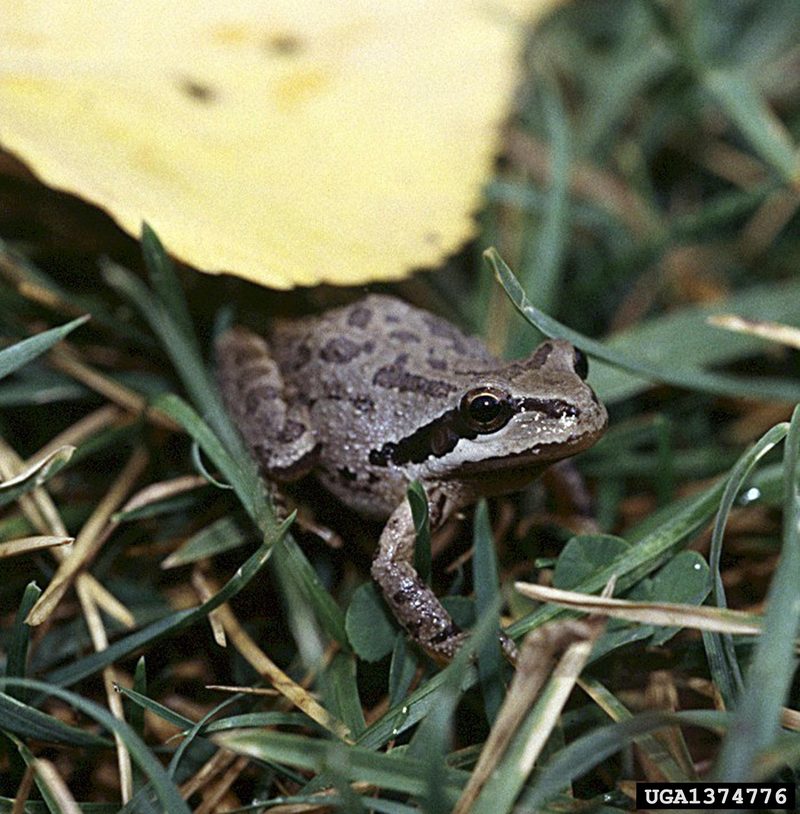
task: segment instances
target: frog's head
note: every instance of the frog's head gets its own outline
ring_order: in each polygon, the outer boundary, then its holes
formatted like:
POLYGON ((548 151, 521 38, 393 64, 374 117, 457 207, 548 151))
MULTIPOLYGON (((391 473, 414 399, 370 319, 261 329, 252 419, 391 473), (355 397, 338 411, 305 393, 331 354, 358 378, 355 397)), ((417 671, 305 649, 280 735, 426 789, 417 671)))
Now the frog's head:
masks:
POLYGON ((567 341, 549 339, 535 349, 529 357, 486 372, 474 372, 465 377, 466 388, 455 396, 451 407, 399 443, 390 446, 392 463, 415 467, 414 477, 481 481, 480 491, 486 493, 514 488, 534 477, 550 463, 568 457, 593 445, 606 430, 607 412, 585 380, 588 370, 587 358, 567 341))

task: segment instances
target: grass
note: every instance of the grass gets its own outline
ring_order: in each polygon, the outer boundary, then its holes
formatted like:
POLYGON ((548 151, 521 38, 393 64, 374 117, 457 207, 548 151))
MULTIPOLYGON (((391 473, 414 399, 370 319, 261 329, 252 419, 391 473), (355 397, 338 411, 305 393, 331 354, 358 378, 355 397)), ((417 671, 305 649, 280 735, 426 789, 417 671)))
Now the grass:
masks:
POLYGON ((313 811, 329 806, 356 812, 563 810, 630 811, 634 780, 778 780, 795 783, 799 752, 796 669, 800 431, 798 353, 782 340, 724 330, 708 318, 726 315, 800 325, 799 108, 796 31, 800 10, 794 0, 568 3, 531 37, 517 110, 506 134, 505 159, 487 186, 479 240, 443 271, 420 275, 395 290, 483 334, 497 353, 524 354, 541 334, 567 336, 592 356, 590 380, 611 411, 610 430, 602 442, 576 460, 593 494, 593 523, 554 488, 479 504, 473 518, 423 545, 423 568, 456 617, 476 626, 470 648, 445 669, 432 664, 400 635, 369 582, 369 557, 379 529, 341 512, 324 493, 310 489, 298 498, 346 541, 338 550, 276 518, 253 466, 221 405, 208 364, 211 337, 234 311, 255 323, 266 313, 320 306, 331 291, 281 295, 173 268, 154 233, 145 227, 140 252, 115 242, 113 260, 31 232, 0 212, 0 561, 0 812, 313 811), (532 601, 513 589, 516 581, 597 594, 612 584, 615 596, 635 603, 637 615, 613 619, 532 601), (499 614, 528 657, 516 681, 500 659, 493 629, 499 614), (739 619, 761 619, 762 635, 730 633, 739 619))

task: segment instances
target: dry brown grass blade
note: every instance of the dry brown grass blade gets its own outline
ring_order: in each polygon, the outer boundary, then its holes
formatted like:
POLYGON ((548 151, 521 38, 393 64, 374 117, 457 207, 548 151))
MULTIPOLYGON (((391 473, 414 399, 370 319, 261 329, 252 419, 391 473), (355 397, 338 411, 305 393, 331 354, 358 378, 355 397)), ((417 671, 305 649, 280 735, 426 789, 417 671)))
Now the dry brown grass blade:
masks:
MULTIPOLYGON (((191 580, 193 588, 195 589, 201 602, 206 602, 215 592, 214 588, 205 577, 200 566, 196 566, 192 571, 191 580)), ((218 612, 215 610, 208 615, 208 620, 211 627, 214 638, 217 645, 223 648, 227 646, 224 626, 218 612)))
MULTIPOLYGON (((41 473, 40 478, 44 476, 50 466, 57 461, 67 462, 76 450, 75 446, 65 445, 55 449, 41 457, 36 457, 25 463, 21 469, 13 476, 5 478, 2 482, 2 487, 12 487, 20 484, 32 477, 37 473, 41 473)), ((43 483, 41 479, 38 479, 37 484, 43 483)))
POLYGON ((619 618, 624 620, 669 627, 685 627, 732 634, 757 635, 761 632, 761 624, 753 614, 722 608, 678 604, 674 603, 636 602, 595 596, 557 589, 550 587, 519 582, 514 585, 520 593, 535 600, 552 603, 567 608, 619 618))
POLYGON ((73 582, 81 569, 88 565, 97 553, 108 535, 116 525, 111 518, 147 465, 149 454, 142 448, 136 448, 120 474, 104 497, 98 504, 78 534, 69 556, 61 562, 52 580, 31 610, 26 620, 29 625, 35 626, 47 619, 73 582))
POLYGON ((219 805, 230 788, 247 766, 250 760, 246 757, 239 756, 228 768, 223 774, 216 779, 202 795, 203 799, 202 803, 195 809, 194 814, 213 814, 220 810, 219 805))
POLYGON ((181 795, 187 799, 199 791, 238 759, 236 754, 225 750, 217 750, 195 773, 180 786, 181 795))
MULTIPOLYGON (((52 500, 44 487, 37 487, 28 494, 21 497, 18 502, 25 515, 37 531, 42 534, 50 534, 58 536, 68 536, 66 528, 52 500)), ((14 478, 27 465, 17 453, 4 439, 0 438, 0 475, 5 479, 14 478)), ((54 549, 62 553, 62 549, 54 549)))
POLYGON ((555 690, 548 698, 542 716, 543 724, 531 732, 520 761, 520 772, 528 776, 550 735, 557 725, 562 711, 588 660, 595 642, 605 628, 605 620, 598 616, 592 616, 584 620, 586 627, 584 638, 570 645, 553 672, 552 681, 555 690))
MULTIPOLYGON (((680 707, 679 695, 674 675, 666 670, 656 670, 649 676, 645 694, 647 708, 676 712, 680 707)), ((691 754, 681 729, 677 726, 671 726, 654 733, 652 738, 663 746, 687 778, 695 779, 695 772, 691 754)), ((661 779, 668 780, 661 772, 657 761, 650 761, 644 750, 640 750, 640 760, 648 774, 648 779, 655 780, 661 779)))
POLYGON ((91 367, 82 361, 75 352, 62 344, 62 347, 54 348, 48 355, 48 361, 57 369, 73 378, 106 398, 113 403, 137 415, 142 414, 153 423, 171 431, 179 431, 183 429, 158 410, 151 408, 144 397, 91 367))
POLYGON ((65 537, 45 535, 37 535, 7 541, 0 543, 0 559, 29 553, 40 550, 67 544, 73 542, 74 538, 70 537, 65 537))
POLYGON ((138 509, 200 487, 208 485, 206 478, 198 475, 187 475, 168 480, 150 484, 137 492, 120 508, 122 513, 138 509))
POLYGON ((742 230, 738 242, 742 254, 748 258, 755 258, 767 251, 794 216, 800 204, 800 195, 797 188, 782 188, 774 191, 767 196, 742 230))
POLYGON ((756 336, 800 350, 800 329, 788 325, 767 321, 750 320, 734 314, 721 314, 708 317, 707 322, 712 325, 731 331, 756 336))
POLYGON ((34 281, 27 271, 24 263, 8 252, 4 250, 0 252, 0 275, 11 282, 21 296, 46 307, 60 312, 72 317, 82 316, 86 311, 61 297, 58 293, 34 281))
MULTIPOLYGON (((69 537, 62 519, 55 505, 44 487, 38 487, 18 501, 23 512, 31 524, 44 536, 69 537)), ((79 574, 78 580, 86 583, 88 588, 101 608, 127 627, 134 627, 135 621, 132 614, 89 573, 79 574)), ((13 448, 0 437, 0 476, 12 477, 26 465, 13 448)), ((53 556, 62 563, 72 549, 72 542, 63 547, 53 547, 49 549, 53 556)), ((93 422, 89 422, 76 434, 81 436, 88 431, 93 422)), ((42 452, 52 446, 52 441, 41 450, 33 458, 39 457, 42 452)))
POLYGON ((347 743, 353 743, 351 733, 346 725, 318 703, 309 693, 286 674, 261 650, 244 630, 226 603, 217 610, 230 642, 252 667, 292 704, 333 734, 347 743))
POLYGON ((537 728, 535 735, 526 745, 522 760, 531 767, 558 718, 560 712, 591 651, 591 647, 605 625, 605 621, 597 616, 581 620, 566 620, 554 622, 533 630, 524 640, 520 653, 514 678, 474 769, 454 809, 452 814, 467 814, 475 803, 484 785, 502 759, 511 741, 551 673, 556 686, 546 705, 546 725, 537 728))
POLYGON ((33 786, 34 774, 32 766, 27 766, 15 796, 11 814, 25 814, 26 804, 28 800, 33 786))
POLYGON ((58 447, 68 445, 78 447, 82 443, 106 428, 124 420, 129 414, 115 405, 107 404, 88 414, 57 435, 38 451, 37 455, 48 454, 58 447))
POLYGON ((61 814, 81 814, 81 810, 68 788, 64 780, 58 772, 53 763, 43 758, 36 758, 32 763, 34 771, 39 780, 47 789, 57 803, 61 814))
MULTIPOLYGON (((99 652, 108 648, 108 638, 98 608, 89 592, 85 588, 83 583, 78 582, 76 587, 82 610, 95 650, 99 652)), ((115 731, 114 734, 121 798, 124 805, 131 799, 133 792, 133 779, 131 757, 121 735, 115 731)), ((102 672, 104 688, 108 706, 113 716, 121 721, 125 720, 122 698, 115 688, 119 681, 115 668, 107 665, 102 672)))
POLYGON ((111 617, 130 629, 136 627, 136 621, 131 611, 90 574, 85 572, 78 575, 75 585, 81 585, 83 590, 90 596, 97 605, 111 617))
POLYGON ((255 687, 250 687, 234 685, 207 684, 206 688, 226 692, 268 696, 273 698, 281 694, 275 688, 255 687))

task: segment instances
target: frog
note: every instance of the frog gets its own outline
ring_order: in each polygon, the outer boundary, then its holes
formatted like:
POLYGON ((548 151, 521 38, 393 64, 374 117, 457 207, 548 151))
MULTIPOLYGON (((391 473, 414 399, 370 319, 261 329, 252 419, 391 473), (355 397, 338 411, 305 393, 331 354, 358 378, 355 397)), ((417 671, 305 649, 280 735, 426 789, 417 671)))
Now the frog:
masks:
MULTIPOLYGON (((520 490, 551 465, 593 446, 607 429, 607 411, 586 380, 589 366, 585 355, 564 339, 545 339, 526 358, 501 362, 481 339, 466 334, 448 320, 391 295, 372 294, 315 315, 271 320, 262 332, 235 325, 216 339, 216 374, 223 401, 266 482, 279 491, 287 484, 311 474, 336 498, 362 516, 384 523, 370 571, 393 615, 414 641, 438 663, 451 661, 468 635, 458 627, 414 565, 415 526, 407 495, 410 483, 419 481, 427 495, 431 531, 479 500, 520 490)), ((512 663, 517 655, 514 642, 501 633, 504 653, 512 663)))

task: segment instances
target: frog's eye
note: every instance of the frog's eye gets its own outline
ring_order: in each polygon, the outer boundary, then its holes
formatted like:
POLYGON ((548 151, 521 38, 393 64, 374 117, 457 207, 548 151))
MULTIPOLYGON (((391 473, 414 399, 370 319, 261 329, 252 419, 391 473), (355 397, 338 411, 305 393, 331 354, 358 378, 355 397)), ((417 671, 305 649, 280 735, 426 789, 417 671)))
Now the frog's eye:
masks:
POLYGON ((573 365, 575 373, 583 380, 587 379, 588 371, 588 360, 584 352, 577 348, 574 348, 574 360, 573 365))
POLYGON ((485 387, 469 391, 462 397, 460 405, 460 412, 463 419, 472 430, 479 433, 487 433, 498 429, 507 423, 512 413, 507 394, 493 388, 485 387))

